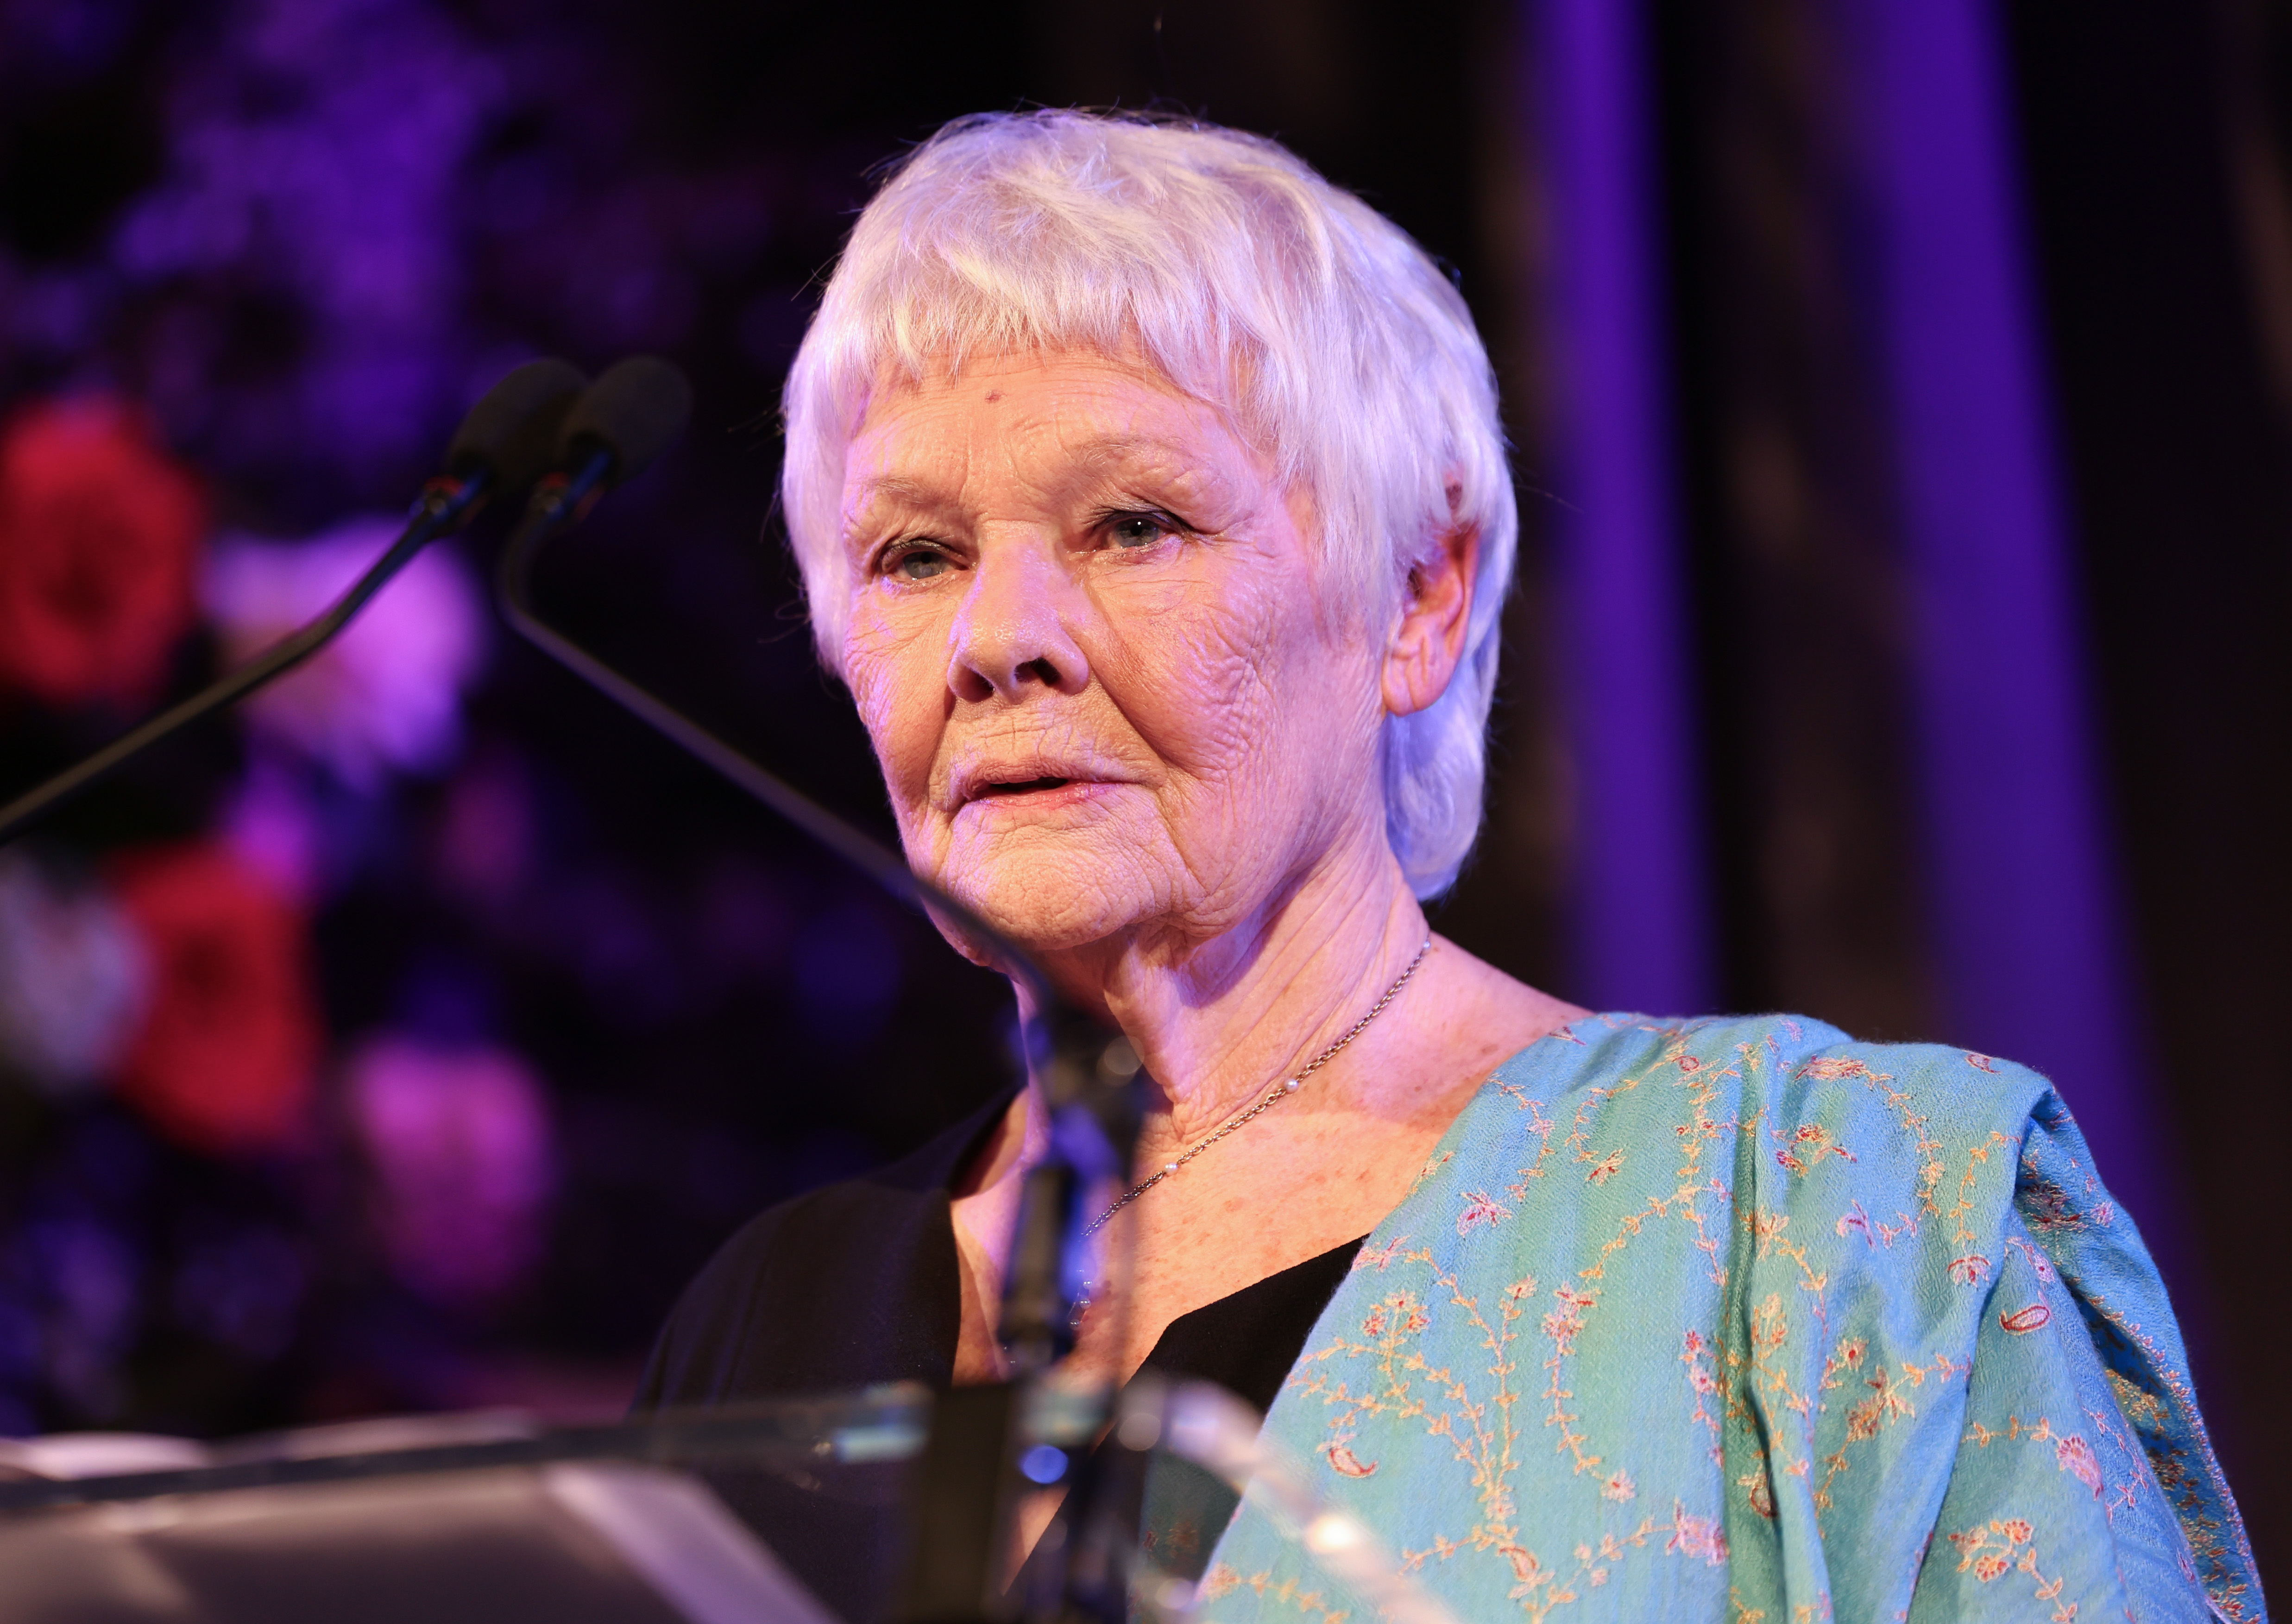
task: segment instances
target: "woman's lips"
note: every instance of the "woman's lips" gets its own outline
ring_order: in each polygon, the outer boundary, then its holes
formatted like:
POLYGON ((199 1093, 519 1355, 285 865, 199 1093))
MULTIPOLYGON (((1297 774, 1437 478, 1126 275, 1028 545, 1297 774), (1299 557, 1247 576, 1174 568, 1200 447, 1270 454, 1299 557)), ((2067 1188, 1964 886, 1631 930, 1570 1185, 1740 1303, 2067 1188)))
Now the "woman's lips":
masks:
POLYGON ((1114 786, 1105 780, 1055 777, 1044 777, 1023 780, 982 784, 965 801, 963 811, 985 808, 1012 812, 1045 812, 1084 805, 1114 786))
POLYGON ((1029 780, 992 784, 981 786, 981 796, 997 796, 1029 794, 1062 788, 1077 780, 1069 778, 1046 776, 1029 780))

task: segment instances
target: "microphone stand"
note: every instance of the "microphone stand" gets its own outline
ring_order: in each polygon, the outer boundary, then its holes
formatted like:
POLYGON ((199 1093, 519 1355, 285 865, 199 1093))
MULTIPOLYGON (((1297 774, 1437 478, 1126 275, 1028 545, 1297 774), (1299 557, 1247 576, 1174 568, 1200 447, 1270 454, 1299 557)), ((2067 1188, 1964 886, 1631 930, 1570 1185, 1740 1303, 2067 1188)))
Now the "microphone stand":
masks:
POLYGON ((571 472, 545 480, 503 550, 496 583, 499 612, 517 634, 905 901, 949 919, 1029 991, 1048 1040, 1031 1057, 1052 1123, 1052 1153, 1027 1176, 1006 1272, 1001 1333, 1017 1379, 940 1394, 916 1493, 916 1553, 895 1617, 903 1624, 979 1624, 987 1620, 1123 1620, 1126 1604, 1117 1553, 1135 1535, 1110 1525, 1126 1498, 1105 1480, 1114 1467, 1102 1458, 1069 1474, 1067 1499, 1037 1550, 1059 1566, 1052 1582, 1006 1595, 1001 1579, 1022 1485, 1016 1467, 1026 1396, 1074 1344, 1072 1278, 1084 1255, 1087 1184, 1127 1174, 1139 1127, 1139 1092, 1147 1080, 1126 1041, 1069 1005, 1025 951, 968 906, 913 872, 903 859, 548 626, 530 602, 531 573, 541 547, 580 518, 611 475, 613 453, 592 449, 571 472))
POLYGON ((109 746, 0 808, 0 844, 5 844, 46 814, 151 744, 210 714, 225 707, 312 656, 332 641, 394 575, 432 541, 455 529, 488 494, 494 480, 482 466, 463 479, 442 475, 426 485, 400 537, 324 614, 250 663, 218 679, 204 690, 131 731, 109 746))

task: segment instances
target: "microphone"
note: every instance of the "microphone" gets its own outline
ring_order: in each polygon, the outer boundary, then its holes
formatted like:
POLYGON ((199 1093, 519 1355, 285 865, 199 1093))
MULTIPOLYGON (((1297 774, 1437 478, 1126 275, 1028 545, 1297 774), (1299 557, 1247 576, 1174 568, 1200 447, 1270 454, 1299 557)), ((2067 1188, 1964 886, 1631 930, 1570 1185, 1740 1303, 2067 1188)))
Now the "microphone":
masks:
POLYGON ((553 448, 555 471, 540 481, 509 546, 509 553, 535 550, 556 532, 578 522, 601 495, 643 473, 682 432, 691 415, 691 386, 680 368, 659 357, 640 355, 616 363, 571 401, 557 428, 553 448))
POLYGON ((550 469, 555 457, 559 430, 565 415, 587 384, 584 375, 566 360, 548 357, 524 363, 505 375, 468 413, 450 443, 446 458, 446 473, 454 477, 489 476, 494 493, 513 492, 531 485, 550 469))
POLYGON ((583 375, 566 361, 548 358, 524 363, 503 377, 467 414, 448 447, 441 474, 427 482, 399 540, 322 614, 255 660, 232 672, 0 809, 0 844, 4 844, 46 814, 126 761, 199 719, 236 702, 295 667, 330 642, 398 571, 431 542, 460 529, 494 496, 524 489, 549 470, 555 456, 560 425, 585 384, 583 375))
POLYGON ((1067 1152, 1045 1164, 1046 1183, 1026 1201, 1015 1243, 1025 1265, 1012 1268, 1003 1329, 1015 1363, 1022 1369, 1044 1369, 1073 1346, 1069 1276, 1079 1264, 1068 1242, 1084 1189, 1081 1163, 1094 1175, 1127 1168, 1135 1120, 1125 1118, 1136 1063, 1126 1043, 1067 1004, 1027 952, 964 903, 914 873, 904 859, 546 624, 530 600, 534 563, 545 543, 585 516, 594 497, 650 465, 683 428, 690 413, 690 391, 681 371, 658 359, 637 356, 606 371, 567 413, 561 433, 558 471, 541 482, 500 559, 496 594, 503 618, 520 635, 836 854, 900 901, 945 917, 1027 987, 1049 1031, 1051 1053, 1039 1058, 1047 1097, 1067 1152))
MULTIPOLYGON (((1147 1080, 1127 1041, 1067 1002, 1025 951, 966 905, 913 872, 903 859, 547 625, 529 601, 533 563, 548 539, 580 521, 604 491, 642 472, 684 428, 691 396, 682 375, 666 362, 640 356, 609 368, 570 408, 561 428, 558 471, 541 482, 501 557, 496 592, 503 618, 525 639, 905 901, 947 918, 1029 990, 1049 1042, 1035 1057, 1052 1123, 1052 1152, 1026 1176, 1006 1269, 1000 1335, 1020 1380, 940 1394, 918 1474, 913 1547, 895 1616, 921 1619, 998 1616, 1015 1498, 1015 1442, 1026 1425, 1021 1389, 1075 1346, 1075 1305, 1088 1235, 1084 1199, 1092 1182, 1129 1169, 1139 1127, 1138 1090, 1147 1080)), ((1126 1594, 1108 1556, 1126 1538, 1119 1509, 1134 1501, 1111 1479, 1142 1471, 1143 1456, 1132 1450, 1124 1464, 1078 1469, 1041 1549, 1057 1551, 1045 1585, 1060 1603, 1042 1616, 1102 1616, 1126 1594)))
POLYGON ((650 466, 681 432, 690 416, 691 392, 681 370, 657 358, 640 356, 608 368, 567 413, 561 431, 558 471, 541 481, 499 562, 496 596, 504 620, 521 636, 831 850, 903 901, 942 909, 1049 998, 1051 990, 1021 951, 964 906, 916 877, 901 858, 544 622, 530 598, 530 577, 539 552, 553 537, 580 521, 598 497, 650 466))

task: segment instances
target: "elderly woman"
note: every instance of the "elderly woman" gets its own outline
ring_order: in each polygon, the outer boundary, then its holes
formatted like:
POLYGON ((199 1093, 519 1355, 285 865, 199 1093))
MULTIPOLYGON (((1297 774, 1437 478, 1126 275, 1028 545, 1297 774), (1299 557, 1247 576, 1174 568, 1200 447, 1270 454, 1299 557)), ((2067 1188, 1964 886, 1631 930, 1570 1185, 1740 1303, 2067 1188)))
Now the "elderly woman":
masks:
MULTIPOLYGON (((787 382, 785 505, 821 651, 866 722, 912 865, 1031 951, 1066 996, 1121 1027, 1154 1079, 1136 1183, 1108 1195, 1105 1264, 1070 1364, 1118 1382, 1148 1366, 1217 1378, 1269 1408, 1267 1426, 1462 1617, 1746 1620, 2257 1617, 2262 1607, 2234 1507, 2206 1442, 2165 1290, 2052 1087, 2013 1063, 1938 1046, 1862 1045, 1813 1020, 1592 1014, 1514 981, 1429 932, 1420 901, 1450 886, 1475 837, 1516 514, 1489 361, 1457 290, 1403 232, 1271 142, 1219 129, 1053 112, 959 121, 909 158, 861 215, 787 382)), ((727 1247, 680 1305, 646 1378, 646 1403, 710 1402, 905 1378, 959 1384, 997 1376, 1000 1264, 1045 1118, 1029 1087, 889 1170, 768 1211, 727 1247)), ((1254 1508, 1219 1524, 1174 1514, 1145 1531, 1158 1563, 1201 1577, 1211 1617, 1348 1610, 1254 1508)), ((820 1508, 781 1548, 833 1601, 860 1612, 881 1598, 883 1519, 865 1506, 820 1508)))

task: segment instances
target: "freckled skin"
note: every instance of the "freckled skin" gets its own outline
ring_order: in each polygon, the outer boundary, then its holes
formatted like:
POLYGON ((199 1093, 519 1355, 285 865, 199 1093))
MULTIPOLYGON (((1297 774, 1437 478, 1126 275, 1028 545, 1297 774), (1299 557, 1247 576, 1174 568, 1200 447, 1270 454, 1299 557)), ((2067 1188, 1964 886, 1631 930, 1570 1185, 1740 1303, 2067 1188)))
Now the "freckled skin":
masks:
MULTIPOLYGON (((1401 601, 1376 616, 1325 589, 1311 493, 1279 487, 1267 462, 1220 414, 1128 358, 1063 352, 972 359, 958 373, 883 390, 849 449, 842 513, 854 582, 843 670, 873 739, 910 861, 1033 951, 1064 993, 1123 1027, 1157 1083, 1139 1159, 1156 1168, 1256 1098, 1355 1022, 1416 953, 1426 926, 1386 842, 1378 753, 1384 718, 1431 705, 1456 670, 1470 606, 1477 538, 1466 531, 1429 539, 1401 601)), ((1301 1090, 1135 1203, 1105 1229, 1102 1281, 1072 1363, 1091 1374, 1126 1378, 1174 1316, 1369 1231, 1402 1196, 1440 1136, 1492 1066, 1578 1012, 1439 941, 1407 990, 1354 1044, 1301 1090)), ((1030 1088, 957 1193, 956 1228, 965 1281, 959 1380, 996 1374, 995 1309, 1021 1174, 1044 1150, 1040 1103, 1030 1088)))

